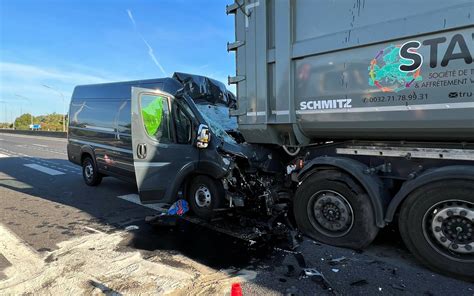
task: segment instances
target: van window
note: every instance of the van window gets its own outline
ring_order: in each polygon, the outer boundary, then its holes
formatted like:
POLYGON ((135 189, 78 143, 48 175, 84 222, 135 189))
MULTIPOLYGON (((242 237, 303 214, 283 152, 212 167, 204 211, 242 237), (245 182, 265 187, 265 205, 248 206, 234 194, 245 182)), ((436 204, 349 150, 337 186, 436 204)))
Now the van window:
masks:
POLYGON ((121 102, 121 103, 119 110, 117 121, 118 132, 121 133, 127 134, 131 134, 131 104, 130 100, 125 100, 121 102))
POLYGON ((169 143, 171 142, 170 127, 170 122, 168 100, 166 97, 155 95, 147 94, 141 95, 140 106, 141 114, 143 119, 144 127, 148 135, 153 138, 160 142, 169 143))
POLYGON ((191 120, 188 116, 183 110, 183 108, 181 105, 175 104, 175 119, 176 135, 177 143, 180 144, 189 144, 191 143, 192 133, 192 124, 191 120))

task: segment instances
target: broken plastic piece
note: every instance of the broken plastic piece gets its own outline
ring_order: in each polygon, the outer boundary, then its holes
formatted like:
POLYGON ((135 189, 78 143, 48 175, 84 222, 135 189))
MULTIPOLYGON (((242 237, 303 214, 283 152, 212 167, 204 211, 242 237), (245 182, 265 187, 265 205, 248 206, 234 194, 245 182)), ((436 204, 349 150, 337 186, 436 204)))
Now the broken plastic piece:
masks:
POLYGON ((307 268, 302 270, 304 271, 304 272, 306 276, 319 276, 323 275, 317 270, 312 268, 307 268))
POLYGON ((335 265, 343 263, 347 261, 348 259, 349 258, 342 256, 344 257, 335 258, 330 260, 329 264, 331 265, 335 265))
POLYGON ((182 199, 180 199, 171 205, 167 212, 168 215, 176 215, 181 216, 185 214, 185 213, 189 211, 189 207, 187 201, 182 199))

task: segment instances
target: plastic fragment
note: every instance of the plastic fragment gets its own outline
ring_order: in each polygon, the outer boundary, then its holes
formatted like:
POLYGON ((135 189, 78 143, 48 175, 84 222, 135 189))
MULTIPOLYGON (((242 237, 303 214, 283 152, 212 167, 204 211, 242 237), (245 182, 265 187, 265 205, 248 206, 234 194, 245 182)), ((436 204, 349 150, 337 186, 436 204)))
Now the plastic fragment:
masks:
POLYGON ((182 199, 180 199, 171 205, 167 212, 168 215, 176 215, 181 216, 185 214, 185 213, 189 211, 189 207, 187 201, 182 199))

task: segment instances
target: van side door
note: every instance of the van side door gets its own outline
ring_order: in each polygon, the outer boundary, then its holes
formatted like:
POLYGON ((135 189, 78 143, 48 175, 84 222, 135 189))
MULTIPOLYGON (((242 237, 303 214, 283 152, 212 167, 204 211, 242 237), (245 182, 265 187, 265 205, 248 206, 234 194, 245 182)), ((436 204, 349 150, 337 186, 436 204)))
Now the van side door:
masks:
POLYGON ((193 122, 189 115, 176 105, 175 98, 171 95, 159 90, 132 87, 132 137, 133 157, 136 179, 140 197, 141 203, 173 203, 177 197, 174 191, 176 183, 181 181, 182 177, 191 171, 196 170, 199 159, 199 150, 192 144, 194 129, 193 122))

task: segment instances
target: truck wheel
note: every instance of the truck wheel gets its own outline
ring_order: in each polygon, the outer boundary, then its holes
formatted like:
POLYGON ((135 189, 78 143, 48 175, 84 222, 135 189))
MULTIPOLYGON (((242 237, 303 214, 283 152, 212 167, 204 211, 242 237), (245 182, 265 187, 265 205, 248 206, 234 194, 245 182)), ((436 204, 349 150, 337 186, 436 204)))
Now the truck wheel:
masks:
POLYGON ((376 225, 372 205, 366 192, 348 175, 336 170, 329 170, 317 172, 305 179, 296 191, 294 205, 294 214, 296 222, 301 231, 310 237, 318 241, 331 245, 351 248, 356 249, 361 249, 369 245, 377 234, 379 229, 376 225))
POLYGON ((85 182, 88 186, 96 186, 100 184, 102 180, 102 175, 99 173, 96 165, 92 158, 88 156, 83 159, 82 166, 82 172, 83 178, 85 182))
POLYGON ((189 187, 188 199, 190 207, 194 214, 201 218, 208 220, 212 218, 215 214, 214 209, 220 208, 223 203, 225 193, 222 184, 216 180, 209 177, 201 175, 194 178, 191 183, 189 187))
POLYGON ((409 195, 402 205, 399 217, 399 226, 402 237, 406 245, 416 258, 435 271, 474 282, 474 185, 473 181, 457 180, 447 180, 430 184, 418 189, 409 195))

